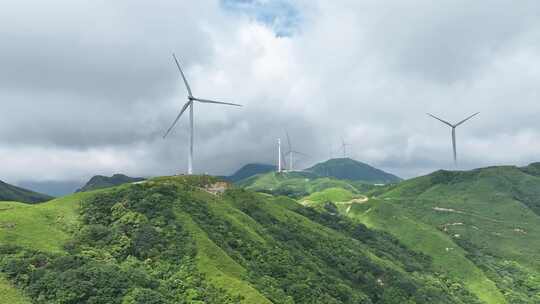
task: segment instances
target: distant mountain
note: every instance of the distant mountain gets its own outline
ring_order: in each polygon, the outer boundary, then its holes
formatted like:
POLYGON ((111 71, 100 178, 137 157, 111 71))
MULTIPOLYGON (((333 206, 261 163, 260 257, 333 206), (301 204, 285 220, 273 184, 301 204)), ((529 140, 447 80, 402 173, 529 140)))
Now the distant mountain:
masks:
POLYGON ((341 188, 353 193, 369 191, 375 187, 374 185, 358 181, 345 180, 341 180, 331 177, 321 177, 313 173, 304 171, 296 171, 292 172, 284 172, 280 173, 274 172, 270 172, 253 176, 242 180, 236 183, 236 185, 245 189, 276 195, 283 195, 295 198, 300 198, 308 195, 312 193, 322 191, 329 188, 341 188))
POLYGON ((121 174, 115 174, 110 177, 99 175, 93 177, 81 188, 76 191, 79 192, 85 192, 90 191, 107 188, 121 185, 123 184, 136 182, 145 180, 145 178, 135 177, 131 177, 121 174))
POLYGON ((232 182, 237 182, 244 179, 251 177, 258 174, 267 173, 272 171, 276 171, 276 167, 275 165, 253 163, 245 165, 237 171, 232 175, 224 178, 232 182))
POLYGON ((70 181, 29 181, 22 181, 17 183, 17 186, 56 197, 67 195, 75 192, 79 188, 81 187, 81 182, 76 180, 70 181))
POLYGON ((400 178, 392 174, 388 173, 364 163, 348 158, 336 158, 318 164, 304 171, 313 173, 323 177, 332 177, 338 179, 343 179, 357 181, 361 181, 376 184, 380 183, 383 184, 393 183, 401 181, 400 178))
POLYGON ((22 188, 8 184, 4 182, 0 181, 0 201, 13 201, 27 203, 38 203, 50 200, 54 197, 39 193, 22 188))

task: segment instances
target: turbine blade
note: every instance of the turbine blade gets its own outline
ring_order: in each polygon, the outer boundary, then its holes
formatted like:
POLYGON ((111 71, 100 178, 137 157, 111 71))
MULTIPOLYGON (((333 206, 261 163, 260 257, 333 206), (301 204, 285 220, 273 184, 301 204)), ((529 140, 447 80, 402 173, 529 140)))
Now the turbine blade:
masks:
POLYGON ((182 108, 180 112, 172 124, 166 132, 163 138, 166 138, 171 131, 174 127, 182 115, 186 110, 192 102, 193 101, 188 101, 182 108))
POLYGON ((173 57, 180 72, 183 80, 187 89, 189 97, 192 97, 192 94, 191 89, 188 83, 184 73, 177 58, 173 52, 173 57))
POLYGON ((282 168, 285 168, 287 165, 286 159, 286 155, 282 152, 282 158, 281 156, 282 164, 282 168))
POLYGON ((455 126, 450 123, 444 120, 429 113, 425 113, 430 116, 431 116, 431 117, 436 119, 447 125, 451 127, 453 127, 455 126))
POLYGON ((455 125, 456 127, 462 124, 468 120, 479 114, 481 112, 478 112, 474 114, 461 121, 455 125))
POLYGON ((292 150, 292 151, 289 152, 293 153, 307 157, 309 157, 309 155, 302 152, 292 150))
POLYGON ((292 148, 289 134, 287 130, 285 131, 286 133, 288 145, 289 153, 292 152, 292 148))
POLYGON ((225 105, 237 106, 241 107, 242 105, 231 103, 217 101, 205 99, 194 98, 192 99, 203 103, 224 104, 225 105))

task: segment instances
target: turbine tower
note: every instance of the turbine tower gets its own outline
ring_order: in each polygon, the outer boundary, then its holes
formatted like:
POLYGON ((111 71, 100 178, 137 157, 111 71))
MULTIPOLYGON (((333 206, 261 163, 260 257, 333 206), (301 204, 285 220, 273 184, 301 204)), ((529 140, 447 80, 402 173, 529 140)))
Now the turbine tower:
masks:
POLYGON ((348 146, 350 146, 350 144, 346 143, 343 137, 342 136, 342 141, 341 148, 343 152, 343 158, 346 158, 347 153, 346 152, 347 145, 348 146))
POLYGON ((430 116, 435 119, 436 119, 452 128, 452 140, 453 152, 454 164, 456 168, 457 166, 457 158, 456 137, 456 128, 460 125, 472 118, 480 113, 481 112, 477 112, 470 116, 455 124, 452 124, 444 120, 429 113, 426 114, 430 116))
POLYGON ((279 174, 282 170, 282 161, 281 144, 281 140, 282 139, 278 138, 278 172, 279 174))
POLYGON ((194 102, 196 101, 202 103, 218 104, 236 106, 242 106, 237 104, 204 99, 197 98, 193 96, 192 92, 184 73, 177 58, 173 52, 173 57, 187 90, 188 95, 187 97, 188 101, 184 105, 174 121, 162 138, 166 138, 171 131, 175 126, 178 121, 184 112, 189 108, 190 134, 190 142, 188 158, 188 173, 189 175, 193 174, 193 155, 194 133, 194 102))
POLYGON ((289 134, 286 130, 287 141, 288 143, 288 152, 287 152, 284 154, 289 156, 289 171, 293 171, 294 169, 294 156, 295 154, 300 155, 307 156, 306 154, 295 150, 293 150, 289 134))

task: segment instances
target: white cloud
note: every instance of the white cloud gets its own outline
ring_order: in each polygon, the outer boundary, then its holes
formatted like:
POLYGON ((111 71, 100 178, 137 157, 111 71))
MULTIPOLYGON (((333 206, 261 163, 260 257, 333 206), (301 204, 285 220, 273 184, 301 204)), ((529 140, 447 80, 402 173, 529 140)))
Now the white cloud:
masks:
POLYGON ((28 3, 9 1, 0 13, 0 39, 11 42, 0 49, 0 104, 5 114, 0 121, 1 177, 9 180, 36 179, 78 179, 95 174, 121 172, 143 175, 169 174, 186 168, 187 119, 182 119, 170 139, 163 141, 160 137, 185 100, 185 92, 169 54, 174 50, 180 56, 195 93, 205 98, 217 98, 245 104, 241 109, 207 105, 196 105, 196 171, 225 175, 244 163, 256 161, 274 161, 275 140, 289 130, 296 148, 311 155, 304 165, 326 158, 339 144, 342 135, 351 143, 351 156, 404 176, 411 176, 451 165, 450 129, 424 115, 428 110, 451 120, 458 120, 475 111, 483 112, 477 118, 458 128, 459 157, 464 168, 498 164, 523 164, 537 160, 540 113, 538 85, 540 78, 540 21, 534 15, 540 3, 532 1, 486 3, 465 1, 418 1, 405 3, 401 1, 295 1, 290 6, 299 10, 301 22, 290 36, 277 36, 272 27, 242 12, 231 12, 215 1, 180 2, 176 1, 143 2, 67 1, 56 0, 52 2, 35 1, 28 3))

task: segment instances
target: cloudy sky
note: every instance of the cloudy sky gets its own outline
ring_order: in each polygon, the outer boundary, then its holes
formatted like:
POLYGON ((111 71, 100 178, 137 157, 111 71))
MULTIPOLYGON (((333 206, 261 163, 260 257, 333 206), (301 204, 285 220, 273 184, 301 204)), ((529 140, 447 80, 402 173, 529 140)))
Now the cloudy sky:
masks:
POLYGON ((462 169, 499 164, 523 165, 540 159, 540 2, 536 0, 509 1, 423 0, 412 1, 386 0, 337 1, 203 0, 193 1, 81 0, 3 0, 0 15, 0 179, 10 182, 83 180, 95 174, 123 173, 146 176, 172 174, 187 170, 188 119, 184 116, 168 140, 161 137, 187 98, 170 53, 179 55, 195 95, 244 104, 243 108, 197 104, 195 109, 196 139, 195 171, 226 175, 248 162, 275 162, 276 139, 289 131, 294 148, 311 155, 300 162, 303 167, 339 154, 341 136, 350 144, 348 155, 406 178, 451 166, 450 129, 425 115, 428 111, 455 122, 478 110, 481 114, 458 129, 458 152, 462 169))

